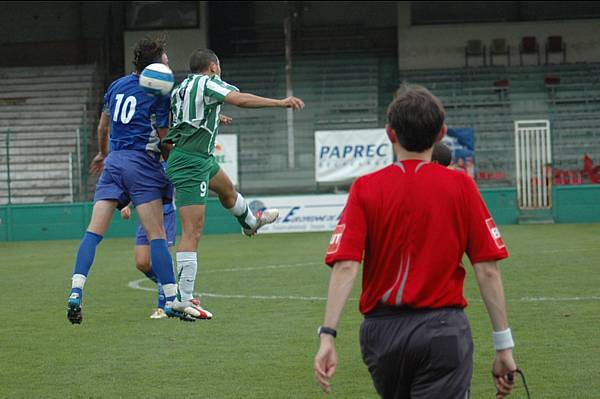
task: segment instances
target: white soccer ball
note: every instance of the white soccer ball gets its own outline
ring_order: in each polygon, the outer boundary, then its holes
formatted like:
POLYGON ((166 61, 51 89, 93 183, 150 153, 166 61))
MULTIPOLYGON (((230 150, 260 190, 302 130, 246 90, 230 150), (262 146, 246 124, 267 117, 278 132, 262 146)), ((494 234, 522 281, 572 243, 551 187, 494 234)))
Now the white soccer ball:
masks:
POLYGON ((139 79, 140 87, 145 91, 151 94, 156 95, 160 94, 163 95, 169 94, 174 85, 174 76, 172 70, 167 66, 161 63, 155 63, 147 66, 142 72, 139 79))

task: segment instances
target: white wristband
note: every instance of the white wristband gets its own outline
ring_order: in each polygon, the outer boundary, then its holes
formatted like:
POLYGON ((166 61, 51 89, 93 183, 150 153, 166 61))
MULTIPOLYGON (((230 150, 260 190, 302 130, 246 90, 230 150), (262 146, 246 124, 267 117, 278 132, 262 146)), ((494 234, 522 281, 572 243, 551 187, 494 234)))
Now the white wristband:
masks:
POLYGON ((512 348, 514 347, 514 343, 511 332, 510 327, 505 330, 496 332, 495 330, 493 333, 493 339, 494 347, 496 351, 512 348))

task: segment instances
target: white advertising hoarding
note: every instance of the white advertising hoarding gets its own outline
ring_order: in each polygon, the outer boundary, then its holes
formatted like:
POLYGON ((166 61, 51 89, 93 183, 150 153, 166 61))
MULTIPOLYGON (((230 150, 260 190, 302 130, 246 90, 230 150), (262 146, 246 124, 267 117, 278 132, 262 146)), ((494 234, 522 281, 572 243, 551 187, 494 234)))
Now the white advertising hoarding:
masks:
POLYGON ((260 197, 255 197, 248 200, 250 209, 254 212, 268 208, 275 208, 279 209, 279 217, 275 223, 262 227, 259 232, 264 233, 305 232, 333 231, 337 225, 347 199, 347 194, 330 194, 326 195, 286 196, 260 197))
POLYGON ((365 129, 361 130, 315 131, 315 178, 317 182, 342 182, 379 170, 393 162, 393 151, 384 129, 365 129))
POLYGON ((234 185, 238 186, 238 167, 237 144, 237 135, 231 134, 225 134, 223 135, 217 135, 216 141, 214 155, 218 163, 224 171, 227 174, 234 185))

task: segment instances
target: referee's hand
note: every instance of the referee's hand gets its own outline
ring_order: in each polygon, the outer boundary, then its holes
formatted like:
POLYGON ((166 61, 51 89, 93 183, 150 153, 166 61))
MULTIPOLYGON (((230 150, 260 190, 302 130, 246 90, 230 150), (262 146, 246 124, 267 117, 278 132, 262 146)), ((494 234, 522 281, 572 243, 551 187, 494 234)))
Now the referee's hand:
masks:
POLYGON ((496 356, 492 368, 492 372, 495 384, 497 389, 496 398, 501 399, 511 394, 515 381, 517 367, 512 355, 512 349, 508 349, 496 352, 496 356))
POLYGON ((320 348, 315 357, 314 363, 315 377, 317 382, 323 391, 327 393, 331 391, 330 382, 329 382, 336 370, 337 362, 337 356, 334 339, 331 335, 321 334, 321 343, 320 348))

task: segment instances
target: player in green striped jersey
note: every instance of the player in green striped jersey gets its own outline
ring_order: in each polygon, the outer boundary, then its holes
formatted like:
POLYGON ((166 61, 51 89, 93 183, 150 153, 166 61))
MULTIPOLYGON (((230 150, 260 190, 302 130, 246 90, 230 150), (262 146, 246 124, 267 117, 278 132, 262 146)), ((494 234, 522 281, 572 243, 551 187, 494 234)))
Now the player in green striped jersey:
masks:
POLYGON ((244 108, 256 108, 275 107, 301 109, 305 106, 301 99, 293 97, 279 100, 261 97, 247 93, 241 93, 239 89, 221 80, 221 72, 219 60, 215 53, 208 49, 198 49, 193 52, 190 58, 190 68, 191 74, 174 89, 171 102, 172 126, 163 142, 174 145, 168 159, 167 175, 173 183, 177 192, 176 201, 182 225, 182 237, 178 246, 176 255, 179 278, 179 298, 173 305, 173 309, 190 313, 195 309, 198 314, 197 318, 212 318, 211 313, 200 307, 197 300, 192 297, 197 269, 197 248, 204 225, 205 206, 209 188, 217 193, 221 203, 240 223, 243 233, 249 236, 254 235, 259 228, 276 220, 279 212, 274 209, 269 209, 253 214, 242 195, 236 191, 229 178, 214 159, 213 153, 220 123, 228 124, 232 122, 231 118, 220 114, 221 106, 225 103, 244 108))

